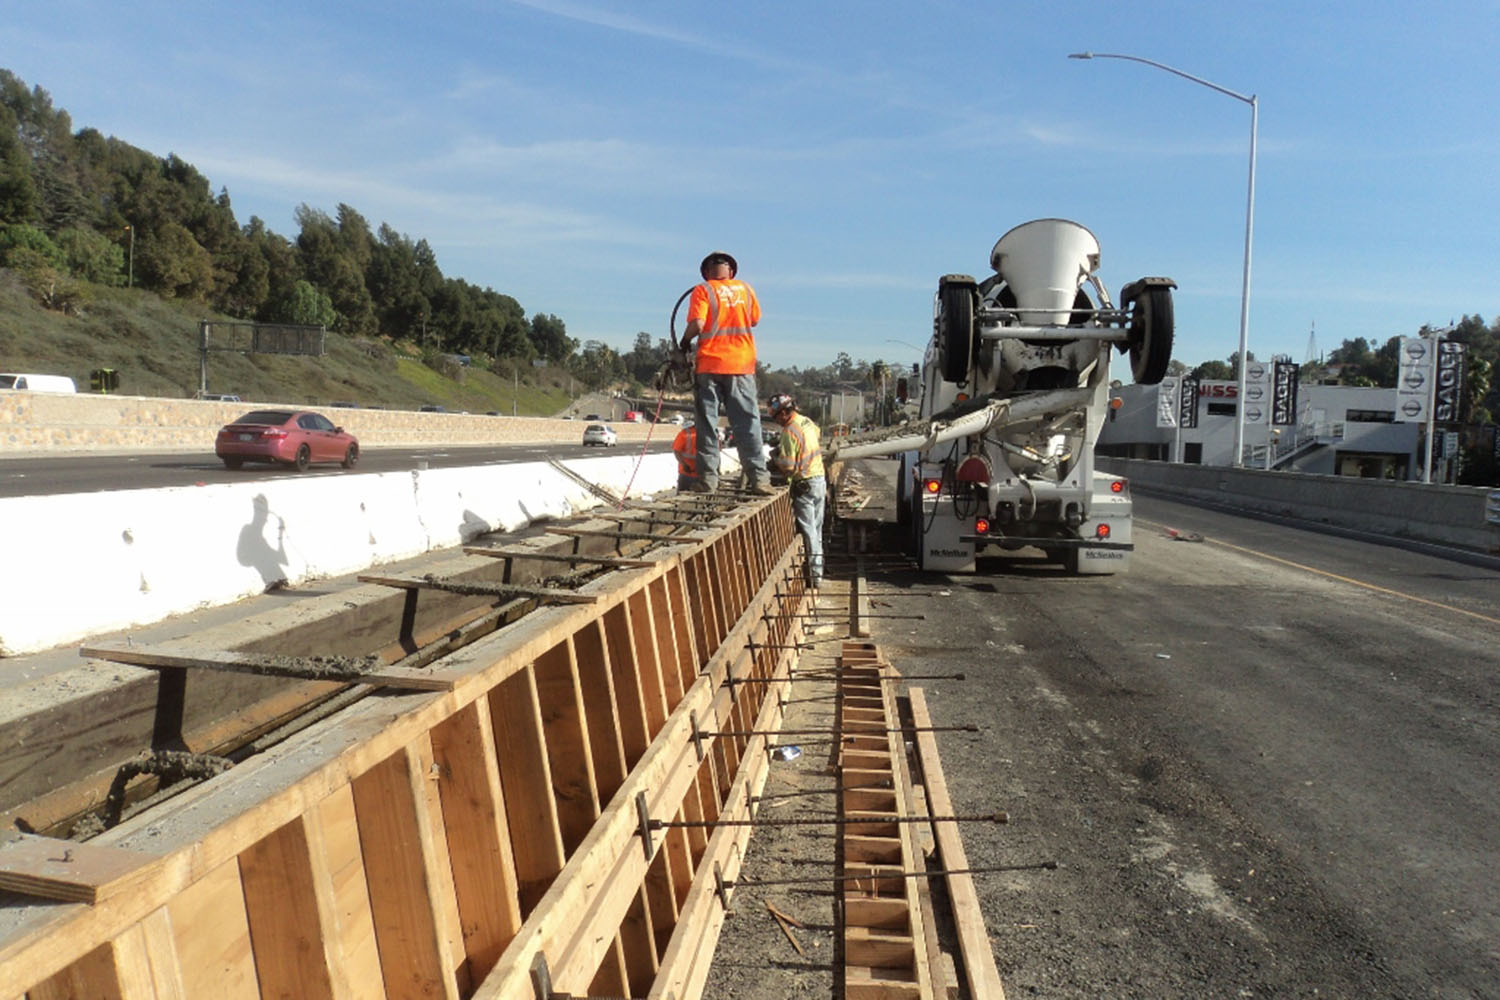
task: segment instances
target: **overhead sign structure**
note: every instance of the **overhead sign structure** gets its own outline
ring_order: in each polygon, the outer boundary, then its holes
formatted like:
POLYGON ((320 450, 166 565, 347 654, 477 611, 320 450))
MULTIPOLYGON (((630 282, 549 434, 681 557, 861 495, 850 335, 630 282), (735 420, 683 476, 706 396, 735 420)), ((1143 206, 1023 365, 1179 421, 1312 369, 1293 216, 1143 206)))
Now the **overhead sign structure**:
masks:
POLYGON ((1398 368, 1396 422, 1426 422, 1428 414, 1428 403, 1431 392, 1432 360, 1431 343, 1423 338, 1402 338, 1399 345, 1400 361, 1398 368))

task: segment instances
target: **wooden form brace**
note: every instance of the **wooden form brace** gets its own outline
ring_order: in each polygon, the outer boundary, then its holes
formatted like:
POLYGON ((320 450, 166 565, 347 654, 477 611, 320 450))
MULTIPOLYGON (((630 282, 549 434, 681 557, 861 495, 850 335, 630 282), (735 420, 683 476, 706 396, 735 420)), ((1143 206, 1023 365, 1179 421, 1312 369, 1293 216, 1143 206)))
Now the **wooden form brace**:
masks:
POLYGON ((775 729, 782 684, 725 682, 786 678, 807 600, 800 589, 802 553, 786 499, 750 502, 705 535, 668 551, 654 565, 608 575, 585 587, 595 604, 547 607, 430 665, 449 690, 372 695, 263 754, 91 840, 90 848, 140 853, 126 892, 95 894, 95 904, 0 899, 0 985, 31 1000, 86 996, 139 1000, 175 998, 532 997, 530 968, 542 955, 559 993, 687 998, 702 981, 720 919, 711 871, 736 869, 749 827, 671 827, 642 839, 635 801, 644 799, 651 819, 707 821, 745 817, 768 767, 764 736, 694 737, 694 733, 775 729))

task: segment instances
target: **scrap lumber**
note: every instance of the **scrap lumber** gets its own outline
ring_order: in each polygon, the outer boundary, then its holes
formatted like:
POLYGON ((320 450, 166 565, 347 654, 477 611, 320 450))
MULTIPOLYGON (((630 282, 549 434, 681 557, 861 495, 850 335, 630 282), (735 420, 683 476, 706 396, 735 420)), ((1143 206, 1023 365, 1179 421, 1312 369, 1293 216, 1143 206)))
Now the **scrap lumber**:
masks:
POLYGON ((81 656, 155 669, 191 668, 228 671, 303 680, 349 682, 401 689, 435 691, 451 690, 456 682, 453 677, 422 670, 374 665, 367 660, 342 657, 329 658, 286 656, 234 651, 195 650, 187 653, 164 645, 138 645, 123 643, 107 643, 80 647, 81 656))
MULTIPOLYGON (((957 829, 952 824, 938 823, 933 825, 941 869, 949 873, 945 877, 957 929, 964 972, 971 996, 1003 1000, 1004 993, 972 877, 962 873, 969 868, 967 856, 957 829)), ((907 693, 909 700, 923 782, 929 807, 934 815, 952 814, 953 809, 934 734, 930 731, 931 719, 922 688, 910 688, 907 693)))

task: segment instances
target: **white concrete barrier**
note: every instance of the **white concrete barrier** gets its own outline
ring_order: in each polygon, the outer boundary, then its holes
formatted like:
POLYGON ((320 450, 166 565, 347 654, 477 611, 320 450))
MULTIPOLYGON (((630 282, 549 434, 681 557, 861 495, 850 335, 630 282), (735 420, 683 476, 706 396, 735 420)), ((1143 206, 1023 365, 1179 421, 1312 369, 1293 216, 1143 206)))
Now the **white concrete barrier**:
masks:
MULTIPOLYGON (((359 571, 372 566, 462 544, 485 532, 516 529, 538 520, 567 516, 602 503, 594 494, 546 463, 516 464, 112 492, 0 499, 0 525, 6 526, 0 589, 0 657, 35 652, 101 633, 156 622, 176 614, 229 603, 281 586, 359 571)), ((581 459, 565 463, 579 476, 619 495, 635 473, 629 495, 638 497, 676 488, 676 466, 672 454, 647 455, 636 472, 634 456, 581 459)))
POLYGON ((1482 551, 1492 550, 1496 541, 1485 525, 1485 488, 1439 485, 1286 472, 1100 457, 1095 467, 1125 477, 1136 485, 1276 515, 1293 517, 1363 532, 1482 551))

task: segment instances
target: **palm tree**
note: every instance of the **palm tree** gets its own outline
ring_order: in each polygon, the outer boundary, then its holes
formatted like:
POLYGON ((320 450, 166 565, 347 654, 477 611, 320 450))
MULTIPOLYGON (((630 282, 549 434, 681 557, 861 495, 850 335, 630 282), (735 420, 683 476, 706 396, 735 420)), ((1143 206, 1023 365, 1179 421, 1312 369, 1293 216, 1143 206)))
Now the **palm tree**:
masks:
POLYGON ((877 360, 870 366, 870 376, 876 387, 875 418, 873 422, 878 426, 883 426, 885 421, 881 419, 881 412, 885 404, 885 385, 890 373, 889 365, 882 360, 877 360))

